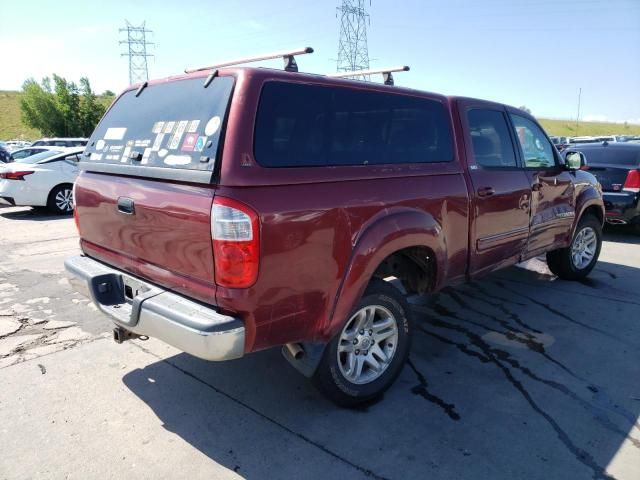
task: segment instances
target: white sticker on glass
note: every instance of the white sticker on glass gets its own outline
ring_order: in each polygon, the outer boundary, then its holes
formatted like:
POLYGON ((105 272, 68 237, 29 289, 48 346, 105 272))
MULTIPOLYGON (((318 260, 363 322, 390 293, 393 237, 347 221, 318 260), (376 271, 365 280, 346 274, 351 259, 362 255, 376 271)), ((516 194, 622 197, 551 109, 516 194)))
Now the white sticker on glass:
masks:
POLYGON ((144 152, 142 157, 141 164, 147 164, 149 160, 150 155, 152 150, 151 148, 145 148, 144 152))
POLYGON ((166 134, 162 133, 158 133, 156 137, 153 144, 152 149, 152 151, 159 151, 163 140, 166 134))
POLYGON ((210 136, 216 133, 220 126, 221 120, 219 116, 213 116, 207 123, 205 127, 205 135, 210 136))
POLYGON ((152 133, 158 134, 161 133, 164 127, 165 122, 163 121, 159 121, 155 123, 152 128, 152 133))
POLYGON ((96 150, 99 151, 103 149, 105 145, 105 141, 102 139, 101 139, 96 142, 96 150))
POLYGON ((164 128, 163 133, 168 134, 170 134, 173 130, 176 122, 171 121, 166 123, 164 128))
POLYGON ((166 149, 162 149, 158 152, 158 156, 161 158, 165 157, 168 153, 168 150, 166 149))
POLYGON ((123 154, 121 160, 122 163, 124 163, 128 161, 130 152, 131 152, 131 146, 126 146, 123 152, 123 154))
POLYGON ((185 165, 191 163, 192 159, 190 155, 169 155, 164 159, 164 163, 168 165, 185 165))
POLYGON ((190 121, 187 127, 186 132, 190 133, 194 133, 196 132, 200 122, 200 120, 193 120, 191 121, 190 121))
POLYGON ((122 140, 125 134, 127 129, 125 128, 117 128, 111 127, 113 128, 108 128, 105 134, 104 139, 107 140, 122 140))

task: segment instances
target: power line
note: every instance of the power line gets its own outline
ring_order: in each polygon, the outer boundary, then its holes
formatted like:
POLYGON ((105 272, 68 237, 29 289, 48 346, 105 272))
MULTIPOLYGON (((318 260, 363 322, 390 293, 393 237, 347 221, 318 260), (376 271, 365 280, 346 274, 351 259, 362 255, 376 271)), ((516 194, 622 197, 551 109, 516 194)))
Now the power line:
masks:
POLYGON ((152 57, 153 55, 147 53, 147 45, 154 45, 146 40, 146 33, 153 33, 145 27, 145 22, 140 26, 134 26, 126 19, 126 28, 120 28, 119 32, 127 32, 127 39, 119 41, 120 44, 127 44, 127 51, 120 55, 129 57, 129 80, 130 84, 148 81, 148 70, 147 57, 152 57))
MULTIPOLYGON (((342 5, 337 8, 337 15, 340 14, 340 29, 338 49, 337 72, 346 72, 364 70, 370 69, 368 51, 366 26, 370 23, 370 18, 365 8, 365 0, 342 0, 342 5)), ((362 76, 360 79, 369 80, 368 76, 362 76)))

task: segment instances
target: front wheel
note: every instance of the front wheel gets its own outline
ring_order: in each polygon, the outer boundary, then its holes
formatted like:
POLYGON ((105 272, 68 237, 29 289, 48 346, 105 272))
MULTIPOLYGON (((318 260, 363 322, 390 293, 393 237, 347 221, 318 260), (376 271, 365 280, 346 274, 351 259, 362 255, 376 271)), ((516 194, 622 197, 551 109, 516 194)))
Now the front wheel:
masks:
POLYGON ((561 278, 569 280, 580 280, 586 277, 594 267, 598 259, 600 253, 602 242, 602 227, 600 222, 594 217, 590 215, 586 215, 580 219, 570 246, 565 248, 555 250, 547 253, 547 263, 551 271, 556 275, 561 278))
POLYGON ((328 345, 312 380, 316 387, 334 402, 342 406, 351 407, 370 402, 381 396, 391 385, 399 374, 409 355, 411 335, 411 314, 408 304, 400 291, 388 283, 378 279, 373 279, 361 300, 357 305, 341 330, 328 345))
POLYGON ((47 206, 50 211, 59 215, 72 213, 74 208, 73 191, 71 185, 59 185, 50 192, 47 206))

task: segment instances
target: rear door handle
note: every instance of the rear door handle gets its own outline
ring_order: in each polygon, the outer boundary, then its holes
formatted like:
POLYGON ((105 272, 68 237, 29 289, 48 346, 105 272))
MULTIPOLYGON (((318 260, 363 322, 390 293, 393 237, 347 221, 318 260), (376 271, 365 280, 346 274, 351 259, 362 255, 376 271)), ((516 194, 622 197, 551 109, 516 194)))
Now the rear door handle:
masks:
POLYGON ((129 215, 135 214, 134 202, 131 198, 125 197, 119 197, 117 201, 117 208, 119 212, 129 215))
POLYGON ((486 197, 495 194, 495 189, 492 187, 485 187, 478 189, 477 194, 481 197, 486 197))

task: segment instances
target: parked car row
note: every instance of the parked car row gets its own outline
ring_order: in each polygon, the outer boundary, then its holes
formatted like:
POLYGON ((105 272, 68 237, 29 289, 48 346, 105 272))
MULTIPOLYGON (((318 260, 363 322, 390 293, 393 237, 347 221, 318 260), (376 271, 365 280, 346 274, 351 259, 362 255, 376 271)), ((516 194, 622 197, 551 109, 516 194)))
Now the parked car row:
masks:
POLYGON ((30 147, 34 154, 18 158, 11 162, 0 165, 0 205, 46 207, 51 211, 58 214, 70 214, 73 210, 73 185, 78 172, 78 164, 83 147, 67 148, 30 147))
POLYGON ((562 151, 568 147, 578 144, 584 144, 601 143, 605 142, 610 143, 618 143, 622 142, 627 143, 640 143, 640 136, 620 135, 607 135, 603 136, 578 136, 574 137, 560 136, 550 136, 550 138, 558 150, 562 151))
POLYGON ((75 137, 55 137, 53 138, 42 138, 33 142, 31 142, 20 140, 0 141, 0 148, 2 148, 10 153, 20 149, 23 149, 27 147, 44 146, 67 147, 72 147, 85 146, 88 140, 87 138, 75 137))

